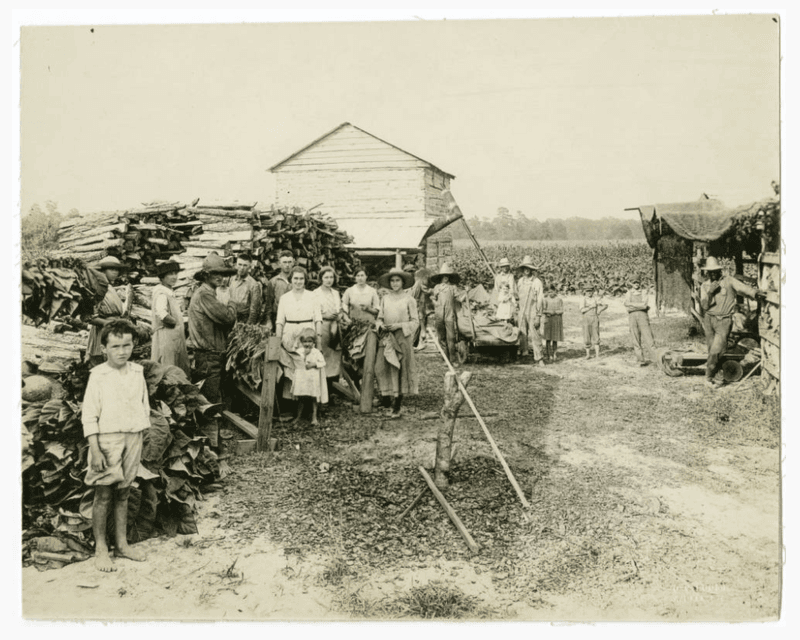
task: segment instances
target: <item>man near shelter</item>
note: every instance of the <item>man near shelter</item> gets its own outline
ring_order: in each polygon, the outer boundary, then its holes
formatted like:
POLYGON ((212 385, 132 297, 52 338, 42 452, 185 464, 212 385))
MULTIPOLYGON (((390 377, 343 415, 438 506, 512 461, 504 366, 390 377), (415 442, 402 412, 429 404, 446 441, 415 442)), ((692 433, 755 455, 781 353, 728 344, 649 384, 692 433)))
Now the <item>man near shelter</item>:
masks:
POLYGON ((624 299, 624 305, 628 313, 629 325, 634 351, 640 366, 646 366, 649 362, 655 360, 654 350, 655 346, 652 330, 650 325, 648 313, 649 309, 648 294, 647 290, 642 290, 638 280, 634 280, 624 299))
POLYGON ((741 295, 752 298, 765 297, 766 293, 748 286, 728 275, 723 275, 722 268, 714 257, 707 257, 704 269, 709 277, 700 287, 700 304, 704 314, 703 323, 708 349, 705 384, 713 389, 721 385, 714 381, 719 368, 719 356, 725 351, 732 326, 733 316, 736 310, 736 296, 741 295))
POLYGON ((261 311, 262 296, 261 287, 250 274, 252 259, 249 254, 243 253, 238 256, 236 264, 236 274, 231 277, 228 290, 230 299, 236 310, 236 321, 239 323, 254 324, 258 323, 261 311))

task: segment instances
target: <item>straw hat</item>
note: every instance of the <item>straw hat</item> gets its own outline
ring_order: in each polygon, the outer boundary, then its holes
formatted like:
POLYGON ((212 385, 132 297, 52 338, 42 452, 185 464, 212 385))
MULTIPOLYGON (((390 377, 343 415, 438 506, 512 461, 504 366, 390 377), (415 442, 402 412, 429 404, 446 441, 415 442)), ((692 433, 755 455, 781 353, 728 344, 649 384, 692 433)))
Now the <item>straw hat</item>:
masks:
POLYGON ((460 284, 460 275, 453 270, 449 263, 443 263, 439 272, 430 278, 431 283, 435 284, 439 284, 444 276, 448 276, 450 282, 454 284, 460 284))
POLYGON ((525 255, 521 263, 518 268, 523 270, 523 268, 528 269, 532 271, 540 271, 543 265, 544 265, 544 261, 537 264, 533 263, 531 256, 525 255))
POLYGON ((377 281, 380 287, 391 289, 390 280, 392 277, 397 276, 402 279, 404 289, 410 288, 413 284, 414 278, 411 274, 401 269, 395 267, 388 272, 380 276, 377 281))
POLYGON ((170 260, 162 263, 156 266, 156 273, 159 278, 170 273, 176 273, 181 270, 181 266, 176 262, 170 260))
POLYGON ((507 266, 511 267, 511 264, 509 260, 505 257, 503 257, 497 264, 498 267, 507 266))
POLYGON ((706 259, 705 266, 702 268, 707 271, 713 271, 722 270, 722 267, 712 255, 706 259))
POLYGON ((96 264, 96 268, 101 270, 106 269, 127 270, 127 266, 124 264, 117 258, 113 256, 106 256, 100 261, 96 264))

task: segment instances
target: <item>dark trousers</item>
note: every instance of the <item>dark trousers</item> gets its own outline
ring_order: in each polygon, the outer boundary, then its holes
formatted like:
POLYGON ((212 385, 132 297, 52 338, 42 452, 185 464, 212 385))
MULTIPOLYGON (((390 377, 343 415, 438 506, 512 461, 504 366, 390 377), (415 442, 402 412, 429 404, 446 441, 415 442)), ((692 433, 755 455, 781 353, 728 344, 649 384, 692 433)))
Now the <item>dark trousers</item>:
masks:
POLYGON ((456 320, 454 316, 444 318, 437 315, 435 319, 435 325, 439 340, 445 348, 449 360, 452 363, 456 361, 456 352, 457 330, 456 320))
POLYGON ((703 320, 703 324, 708 348, 708 358, 706 368, 706 378, 712 381, 719 368, 719 357, 726 350, 727 342, 732 326, 732 317, 720 318, 710 315, 706 315, 703 320))
POLYGON ((646 362, 645 351, 651 360, 655 360, 654 351, 654 339, 649 321, 649 317, 647 311, 634 311, 629 313, 629 326, 635 354, 637 358, 640 362, 646 362))
MULTIPOLYGON (((193 350, 195 363, 192 375, 192 382, 198 382, 203 381, 201 392, 208 401, 214 404, 222 403, 222 391, 224 379, 226 353, 208 350, 193 350)), ((219 426, 217 420, 210 420, 203 429, 204 434, 208 437, 212 447, 218 447, 218 434, 219 426)))

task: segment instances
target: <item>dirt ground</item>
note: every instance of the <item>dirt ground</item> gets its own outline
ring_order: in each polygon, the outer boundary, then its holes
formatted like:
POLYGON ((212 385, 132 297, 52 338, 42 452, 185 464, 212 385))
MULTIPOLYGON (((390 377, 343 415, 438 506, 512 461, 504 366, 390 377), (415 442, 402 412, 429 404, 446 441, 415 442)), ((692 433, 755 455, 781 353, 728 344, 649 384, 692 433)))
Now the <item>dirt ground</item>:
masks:
MULTIPOLYGON (((429 491, 405 518, 399 516, 425 485, 417 467, 432 468, 438 420, 424 420, 422 415, 440 409, 445 366, 432 346, 420 354, 421 388, 400 420, 388 421, 381 414, 361 415, 342 402, 325 410, 320 429, 275 427, 280 449, 271 459, 257 453, 236 457, 223 489, 200 504, 197 535, 153 539, 141 544, 149 558, 143 563, 117 559, 118 572, 102 575, 88 561, 52 571, 23 570, 23 611, 25 618, 323 620, 432 617, 501 620, 775 620, 781 608, 779 401, 761 398, 757 375, 738 388, 705 389, 702 376, 666 377, 656 366, 638 367, 629 345, 626 312, 616 299, 601 319, 602 357, 585 360, 578 317, 578 298, 566 298, 565 337, 557 362, 538 369, 529 361, 507 362, 485 355, 463 366, 472 372, 471 393, 531 505, 525 514, 478 424, 464 407, 454 436, 457 444, 447 497, 482 550, 472 554, 429 491)), ((659 347, 691 344, 689 321, 677 314, 651 320, 659 347)))

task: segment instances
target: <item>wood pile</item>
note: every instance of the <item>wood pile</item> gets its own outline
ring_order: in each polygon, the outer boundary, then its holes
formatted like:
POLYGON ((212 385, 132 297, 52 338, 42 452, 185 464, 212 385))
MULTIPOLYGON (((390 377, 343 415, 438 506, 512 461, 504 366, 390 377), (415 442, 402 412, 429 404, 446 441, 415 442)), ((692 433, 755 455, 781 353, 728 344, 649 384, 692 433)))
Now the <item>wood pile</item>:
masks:
POLYGON ((203 224, 194 213, 194 208, 183 203, 147 203, 141 208, 123 211, 103 212, 67 219, 61 222, 58 235, 59 249, 52 256, 56 258, 69 257, 79 258, 86 263, 98 261, 108 255, 116 257, 128 267, 128 278, 135 283, 142 277, 155 275, 155 265, 185 252, 184 242, 188 239, 203 233, 203 224))
MULTIPOLYGON (((353 237, 339 229, 337 222, 328 216, 296 208, 283 208, 266 211, 253 210, 252 238, 249 244, 249 251, 260 263, 262 273, 268 277, 279 270, 279 257, 281 252, 287 250, 293 253, 297 265, 306 269, 312 282, 317 282, 320 269, 325 266, 332 266, 339 275, 339 287, 347 287, 354 283, 354 272, 359 263, 354 250, 345 246, 353 242, 353 237)), ((262 275, 256 270, 255 276, 262 275)))

